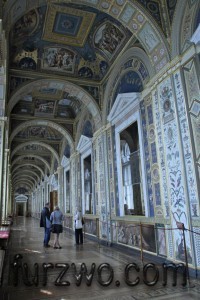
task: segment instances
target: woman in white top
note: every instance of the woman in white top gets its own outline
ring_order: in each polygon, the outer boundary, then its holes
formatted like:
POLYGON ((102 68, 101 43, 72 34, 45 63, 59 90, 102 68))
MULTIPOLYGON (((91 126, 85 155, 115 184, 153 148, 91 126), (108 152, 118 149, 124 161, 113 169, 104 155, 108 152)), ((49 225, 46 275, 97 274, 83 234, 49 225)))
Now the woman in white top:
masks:
POLYGON ((52 233, 54 233, 54 249, 61 249, 62 247, 60 246, 59 239, 59 234, 63 232, 63 228, 62 223, 63 219, 63 215, 58 206, 55 206, 54 209, 55 210, 51 213, 50 220, 52 223, 52 233))
POLYGON ((83 244, 83 234, 82 230, 83 226, 82 221, 82 215, 81 211, 77 206, 75 216, 75 238, 77 246, 79 244, 83 244))

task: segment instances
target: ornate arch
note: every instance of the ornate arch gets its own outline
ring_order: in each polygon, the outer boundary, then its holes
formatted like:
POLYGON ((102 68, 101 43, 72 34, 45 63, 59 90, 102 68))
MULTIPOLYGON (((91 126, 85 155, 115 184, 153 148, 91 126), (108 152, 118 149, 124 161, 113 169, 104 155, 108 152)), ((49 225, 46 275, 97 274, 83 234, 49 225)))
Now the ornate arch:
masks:
POLYGON ((178 1, 175 12, 172 25, 171 42, 171 54, 172 58, 176 57, 176 56, 181 54, 184 50, 190 46, 189 40, 193 33, 194 33, 195 27, 194 29, 195 24, 194 23, 196 14, 197 14, 200 8, 200 2, 198 1, 194 1, 194 2, 186 0, 180 0, 182 1, 178 1))
POLYGON ((29 184, 31 183, 26 183, 22 182, 22 184, 18 185, 18 184, 17 182, 16 187, 14 183, 13 186, 14 190, 20 188, 24 188, 28 191, 32 191, 33 187, 29 184))
POLYGON ((77 128, 75 140, 75 147, 77 147, 77 145, 81 136, 84 133, 82 133, 85 122, 89 121, 88 120, 92 123, 93 127, 93 134, 95 131, 93 118, 92 120, 91 116, 88 111, 85 110, 80 117, 79 122, 77 128))
POLYGON ((35 184, 31 183, 33 182, 28 179, 26 180, 27 179, 22 180, 24 179, 19 179, 13 182, 13 186, 17 185, 17 187, 19 187, 19 183, 27 184, 28 185, 29 183, 30 189, 31 190, 33 190, 35 186, 33 185, 35 184))
MULTIPOLYGON (((105 91, 104 96, 104 100, 102 117, 102 121, 105 125, 107 122, 107 116, 109 113, 109 108, 110 104, 113 99, 115 88, 123 75, 124 74, 122 70, 127 62, 133 59, 133 60, 137 59, 135 60, 141 61, 144 66, 145 66, 148 73, 148 78, 147 78, 143 81, 144 85, 147 84, 151 77, 155 74, 148 57, 144 51, 142 49, 138 48, 132 48, 127 51, 124 54, 120 59, 118 63, 115 66, 108 80, 105 91)), ((131 69, 131 67, 130 67, 126 69, 125 68, 124 72, 131 69)))
MULTIPOLYGON (((101 123, 101 116, 99 108, 96 102, 88 92, 87 92, 82 88, 70 82, 68 82, 64 80, 59 80, 42 79, 38 80, 35 80, 24 84, 20 86, 12 96, 9 101, 7 108, 8 116, 11 112, 14 107, 24 96, 29 95, 32 93, 34 94, 38 91, 39 91, 43 84, 50 85, 59 91, 64 93, 66 91, 71 92, 73 96, 77 98, 79 101, 85 105, 93 117, 95 121, 95 126, 97 130, 100 127, 101 123)), ((70 144, 70 146, 72 146, 72 142, 68 137, 68 140, 70 144)))
POLYGON ((51 127, 52 128, 56 130, 61 134, 62 134, 64 138, 66 138, 72 150, 73 148, 74 150, 74 146, 73 141, 71 136, 68 132, 68 131, 64 129, 64 128, 57 124, 51 121, 43 120, 35 119, 37 120, 33 120, 25 122, 21 124, 11 133, 10 138, 10 144, 15 136, 22 130, 28 127, 29 126, 34 126, 38 125, 51 127))
MULTIPOLYGON (((23 173, 27 174, 31 174, 36 177, 39 182, 41 180, 37 173, 33 172, 35 171, 29 170, 27 170, 23 173)), ((17 175, 21 175, 21 170, 17 170, 19 171, 14 172, 16 171, 13 171, 13 175, 12 178, 13 178, 17 175)))
MULTIPOLYGON (((39 183, 35 180, 36 179, 31 176, 26 174, 21 175, 20 173, 20 178, 21 180, 25 179, 26 181, 27 178, 32 181, 33 181, 35 185, 36 185, 39 183)), ((19 174, 15 174, 12 178, 13 182, 15 182, 15 177, 19 174)))
POLYGON ((12 158, 21 148, 31 145, 37 145, 42 146, 49 150, 56 159, 59 164, 59 162, 60 160, 58 155, 56 151, 49 145, 43 142, 35 141, 31 142, 26 142, 19 145, 12 151, 11 160, 12 158))
POLYGON ((19 168, 23 166, 31 166, 37 169, 41 174, 41 178, 45 176, 45 174, 42 169, 38 166, 27 162, 28 163, 21 163, 21 164, 16 166, 12 171, 13 172, 14 172, 19 168))
POLYGON ((32 157, 36 158, 44 163, 44 164, 48 169, 50 173, 50 168, 51 170, 50 166, 46 160, 37 155, 22 155, 18 157, 12 162, 12 166, 16 164, 17 162, 21 160, 25 157, 32 157))

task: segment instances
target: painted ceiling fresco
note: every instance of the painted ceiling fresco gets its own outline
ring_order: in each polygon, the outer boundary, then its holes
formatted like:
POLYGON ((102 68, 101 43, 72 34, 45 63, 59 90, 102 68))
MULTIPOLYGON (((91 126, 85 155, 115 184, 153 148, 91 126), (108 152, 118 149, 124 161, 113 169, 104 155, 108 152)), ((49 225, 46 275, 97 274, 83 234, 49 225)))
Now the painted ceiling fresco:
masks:
MULTIPOLYGON (((48 174, 54 172, 59 164, 58 157, 69 157, 74 143, 76 131, 83 112, 87 106, 88 112, 83 119, 82 133, 91 139, 100 119, 100 111, 102 107, 102 94, 110 73, 124 52, 135 45, 146 52, 153 53, 154 49, 159 52, 152 55, 156 61, 158 55, 160 59, 167 53, 159 47, 159 39, 155 34, 150 37, 152 28, 146 23, 144 26, 144 15, 150 16, 154 22, 166 37, 166 19, 170 27, 172 22, 177 0, 148 0, 139 0, 135 1, 140 9, 140 13, 129 4, 125 5, 130 1, 118 0, 112 1, 112 7, 110 14, 106 13, 111 1, 100 1, 101 9, 95 6, 98 1, 92 0, 80 5, 80 1, 65 3, 61 1, 41 1, 42 5, 38 6, 22 0, 12 5, 10 20, 13 20, 9 29, 9 63, 8 109, 11 115, 11 150, 12 168, 17 174, 25 170, 29 161, 29 171, 33 171, 34 182, 38 180, 37 176, 44 178, 48 174), (130 18, 134 13, 136 22, 132 24, 133 31, 141 28, 137 38, 131 31, 128 26, 130 18), (120 20, 117 16, 123 6, 125 10, 120 20), (166 9, 167 15, 162 15, 163 3, 166 9)), ((149 80, 149 74, 146 67, 142 61, 133 59, 124 64, 121 71, 126 73, 119 81, 120 74, 116 74, 115 84, 111 98, 115 98, 118 93, 133 91, 140 92, 144 87, 144 83, 149 80)), ((17 190, 20 191, 24 188, 18 186, 17 190)), ((4 1, 5 5, 10 1, 4 1)))
POLYGON ((131 33, 111 17, 92 8, 80 9, 73 7, 57 5, 49 5, 48 8, 44 6, 30 11, 16 22, 10 33, 10 41, 12 41, 10 52, 10 67, 16 69, 40 71, 60 73, 65 73, 67 76, 90 79, 97 81, 103 79, 113 61, 130 38, 131 33))

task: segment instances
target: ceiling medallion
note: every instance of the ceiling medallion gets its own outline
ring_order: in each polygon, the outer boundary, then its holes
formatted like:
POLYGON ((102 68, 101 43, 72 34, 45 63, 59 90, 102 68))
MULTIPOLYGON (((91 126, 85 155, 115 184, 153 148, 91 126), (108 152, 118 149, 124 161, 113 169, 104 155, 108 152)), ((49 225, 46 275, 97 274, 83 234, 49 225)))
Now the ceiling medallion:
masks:
POLYGON ((96 16, 96 14, 91 12, 81 10, 73 8, 60 6, 56 5, 49 5, 46 15, 45 22, 45 28, 43 36, 43 40, 59 43, 67 44, 72 46, 76 46, 83 47, 87 38, 96 16))

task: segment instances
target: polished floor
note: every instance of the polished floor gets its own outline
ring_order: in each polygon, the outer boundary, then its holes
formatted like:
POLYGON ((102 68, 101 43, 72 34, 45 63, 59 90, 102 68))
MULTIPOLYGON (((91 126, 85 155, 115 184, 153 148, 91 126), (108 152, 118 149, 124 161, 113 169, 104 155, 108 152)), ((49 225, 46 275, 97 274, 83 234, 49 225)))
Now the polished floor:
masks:
MULTIPOLYGON (((162 275, 160 272, 158 282, 153 286, 147 286, 143 281, 143 275, 142 271, 136 272, 130 269, 129 276, 125 276, 128 282, 134 282, 139 275, 140 281, 136 286, 131 286, 125 282, 124 270, 127 264, 135 263, 142 269, 145 262, 142 264, 139 257, 134 257, 110 247, 103 246, 90 240, 85 238, 83 245, 75 246, 74 236, 67 231, 61 233, 60 242, 63 249, 43 248, 43 228, 39 228, 39 221, 35 219, 31 218, 18 217, 14 222, 11 231, 11 235, 5 259, 5 264, 2 283, 0 289, 0 300, 36 300, 40 299, 65 300, 69 299, 122 300, 145 299, 155 299, 159 300, 163 299, 200 299, 200 281, 191 278, 186 287, 182 287, 180 278, 178 278, 176 287, 172 285, 172 278, 168 278, 167 286, 162 286, 162 275), (88 276, 88 286, 85 276, 80 281, 79 270, 84 262, 86 266, 88 275, 92 269, 92 265, 96 267, 92 278, 88 276), (34 266, 35 262, 38 267, 38 283, 36 279, 34 266), (20 264, 24 266, 23 271, 16 269, 20 264), (62 276, 63 269, 66 268, 67 272, 62 276), (26 275, 27 265, 29 270, 27 277, 26 275), (19 259, 14 261, 14 257, 19 259)), ((152 273, 148 276, 148 281, 153 281, 156 275, 152 273)), ((53 245, 53 233, 49 244, 53 245)))

